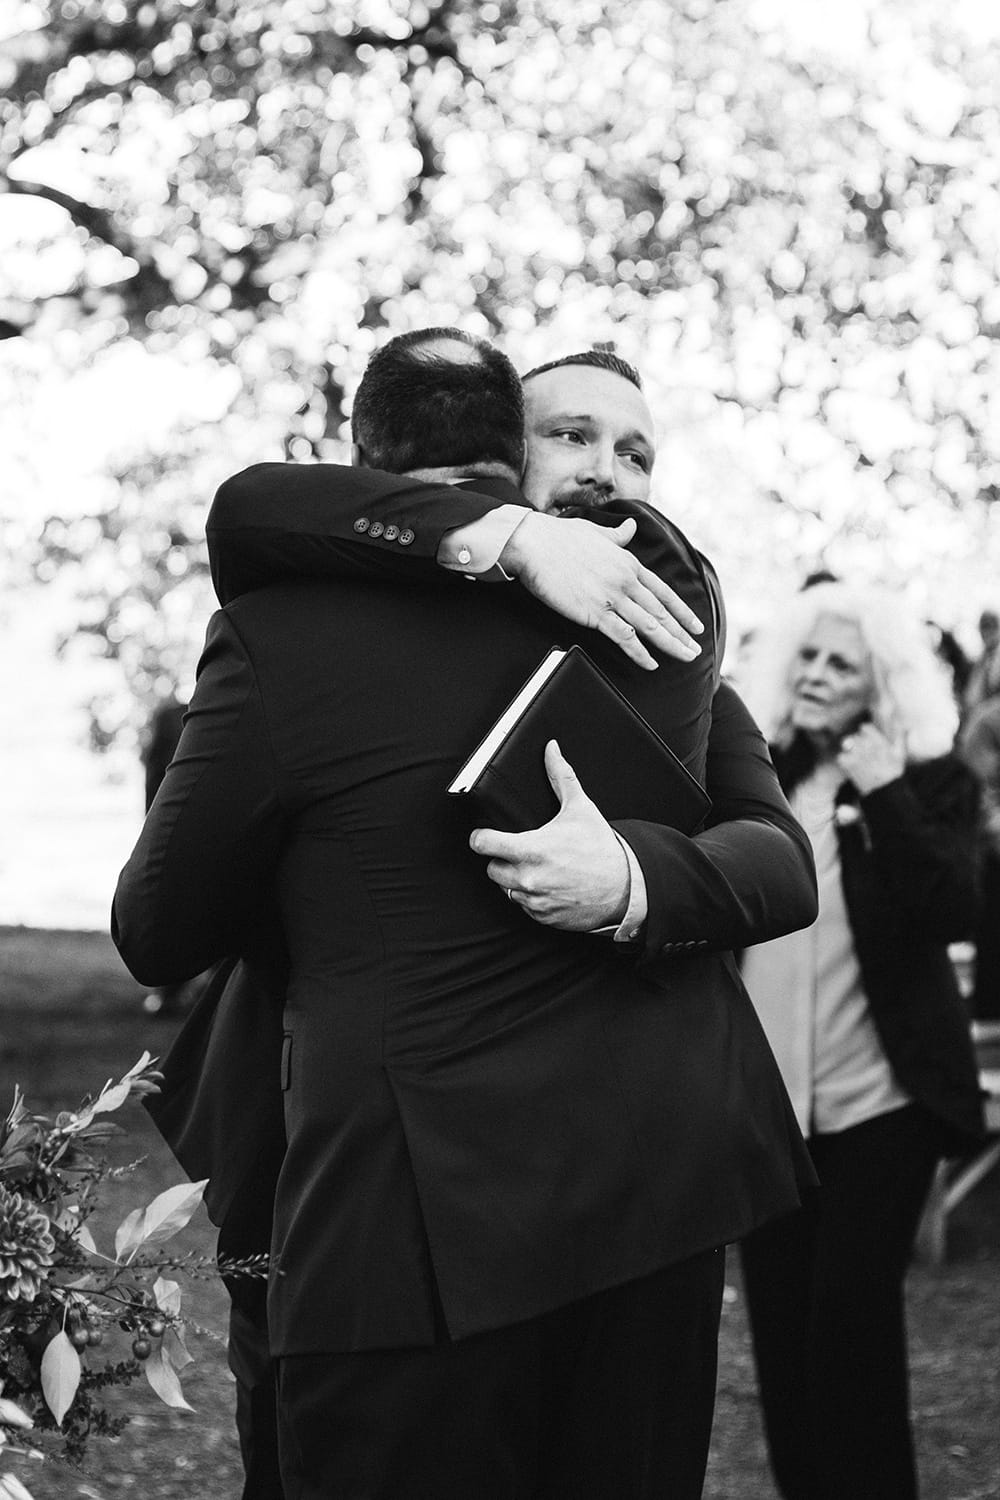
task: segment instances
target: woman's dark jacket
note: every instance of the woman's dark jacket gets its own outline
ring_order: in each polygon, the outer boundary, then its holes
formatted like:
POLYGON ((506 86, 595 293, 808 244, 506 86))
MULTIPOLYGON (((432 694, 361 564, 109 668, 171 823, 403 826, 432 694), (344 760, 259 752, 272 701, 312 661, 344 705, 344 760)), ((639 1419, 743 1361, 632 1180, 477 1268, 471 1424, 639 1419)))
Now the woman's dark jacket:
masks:
MULTIPOLYGON (((909 766, 901 777, 863 797, 851 782, 842 783, 836 797, 836 827, 846 908, 866 993, 883 1049, 901 1086, 946 1126, 943 1151, 954 1155, 973 1147, 984 1131, 981 1095, 969 1024, 946 945, 971 935, 977 911, 978 788, 974 776, 958 758, 951 754, 909 766)), ((807 741, 798 738, 788 749, 771 751, 786 796, 812 771, 814 761, 807 741)))

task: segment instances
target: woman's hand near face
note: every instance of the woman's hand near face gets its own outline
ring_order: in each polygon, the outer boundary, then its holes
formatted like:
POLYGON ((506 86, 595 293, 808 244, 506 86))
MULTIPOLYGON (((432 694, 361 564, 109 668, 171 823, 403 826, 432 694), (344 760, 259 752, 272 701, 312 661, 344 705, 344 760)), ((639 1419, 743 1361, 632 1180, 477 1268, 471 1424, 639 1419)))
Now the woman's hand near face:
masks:
POLYGON ((844 774, 864 796, 890 783, 902 775, 905 768, 905 759, 902 749, 891 741, 871 723, 866 723, 844 738, 836 762, 844 774))

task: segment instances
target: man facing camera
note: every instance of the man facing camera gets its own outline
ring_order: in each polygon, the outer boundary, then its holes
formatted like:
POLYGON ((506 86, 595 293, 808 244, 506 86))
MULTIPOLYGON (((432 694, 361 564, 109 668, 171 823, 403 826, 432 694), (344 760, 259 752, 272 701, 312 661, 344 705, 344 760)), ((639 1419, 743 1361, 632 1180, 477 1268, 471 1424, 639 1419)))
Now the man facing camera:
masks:
MULTIPOLYGON (((128 965, 149 983, 193 973, 255 941, 265 902, 276 903, 289 958, 279 1073, 288 1141, 276 1189, 268 1320, 278 1373, 283 1483, 289 1496, 653 1497, 700 1495, 712 1414, 724 1244, 795 1205, 810 1172, 779 1078, 728 951, 807 924, 816 915, 812 863, 751 720, 728 688, 664 691, 665 673, 631 665, 598 629, 570 626, 516 585, 394 588, 363 577, 274 584, 240 596, 213 618, 181 744, 116 892, 113 932, 128 965), (705 775, 714 809, 696 836, 638 819, 609 825, 553 749, 547 762, 559 810, 546 827, 522 835, 472 834, 443 787, 556 637, 583 643, 656 729, 705 775)), ((373 425, 393 466, 435 481, 487 484, 492 504, 521 508, 521 389, 511 366, 488 344, 437 331, 387 345, 371 362, 355 401, 355 426, 373 425)), ((641 627, 625 604, 612 630, 628 641, 641 627)), ((531 522, 517 516, 498 557, 531 522)))

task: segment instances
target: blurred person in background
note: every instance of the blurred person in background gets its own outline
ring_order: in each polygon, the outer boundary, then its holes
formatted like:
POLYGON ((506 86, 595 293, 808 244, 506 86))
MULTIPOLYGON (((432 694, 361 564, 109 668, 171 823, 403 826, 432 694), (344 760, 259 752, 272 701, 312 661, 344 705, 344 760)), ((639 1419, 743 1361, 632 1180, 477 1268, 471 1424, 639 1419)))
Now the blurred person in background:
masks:
MULTIPOLYGON (((171 691, 157 703, 150 714, 140 749, 140 758, 144 774, 144 811, 148 813, 179 741, 187 705, 171 691)), ((177 1017, 186 1009, 190 986, 187 982, 154 987, 143 999, 143 1010, 148 1015, 166 1019, 177 1017)))
POLYGON ((756 634, 740 672, 741 690, 769 740, 781 783, 813 846, 819 882, 819 916, 814 928, 747 949, 742 972, 779 1063, 820 1179, 820 1190, 805 1208, 750 1235, 740 1247, 767 1439, 778 1488, 786 1500, 909 1500, 918 1493, 910 1427, 903 1283, 923 1205, 939 1158, 969 1150, 982 1135, 982 1113, 969 1027, 948 953, 949 942, 969 936, 975 919, 977 790, 972 773, 952 751, 958 710, 923 623, 909 616, 902 601, 880 590, 832 582, 810 587, 756 634))
POLYGON ((1000 692, 996 692, 973 708, 963 724, 960 739, 960 751, 979 781, 982 801, 980 833, 982 898, 979 917, 973 937, 975 949, 975 977, 971 1000, 972 1017, 978 1022, 1000 1025, 1000 692))
POLYGON ((927 624, 935 651, 949 672, 954 695, 960 706, 964 701, 972 664, 953 631, 929 619, 927 624))
POLYGON ((982 702, 1000 692, 1000 616, 992 609, 984 609, 979 618, 978 627, 982 645, 981 653, 970 669, 965 687, 964 698, 965 712, 969 713, 982 702))

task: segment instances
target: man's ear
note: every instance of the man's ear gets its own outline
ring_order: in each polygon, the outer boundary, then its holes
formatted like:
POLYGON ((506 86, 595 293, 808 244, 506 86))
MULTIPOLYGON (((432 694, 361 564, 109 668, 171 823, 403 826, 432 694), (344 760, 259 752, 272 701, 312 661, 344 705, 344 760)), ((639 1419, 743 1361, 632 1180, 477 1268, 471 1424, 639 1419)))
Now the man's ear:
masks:
POLYGON ((370 467, 365 454, 364 450, 360 444, 356 443, 352 443, 351 450, 351 465, 357 467, 370 467))

